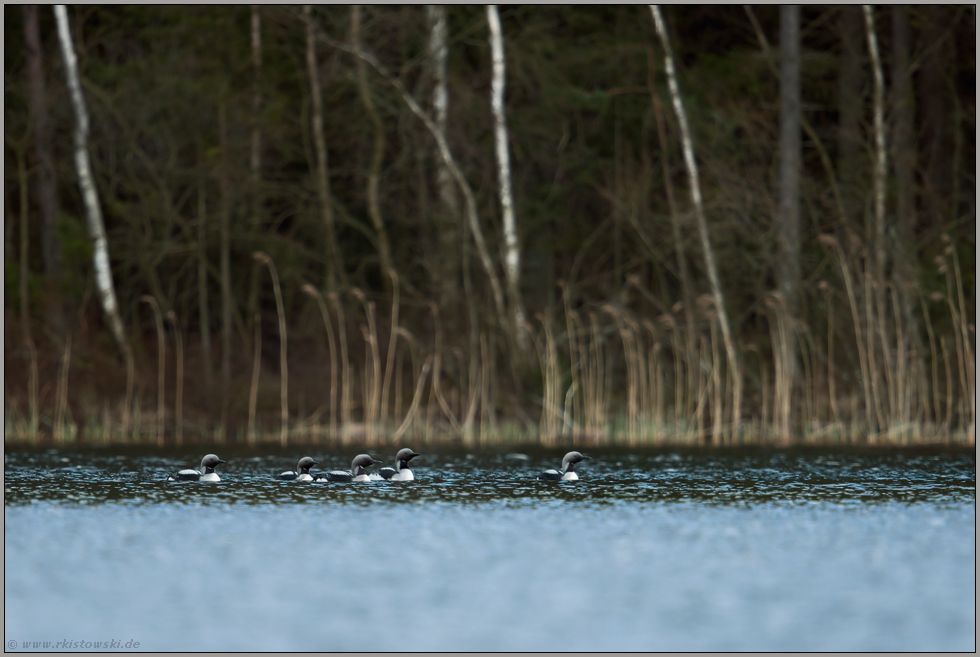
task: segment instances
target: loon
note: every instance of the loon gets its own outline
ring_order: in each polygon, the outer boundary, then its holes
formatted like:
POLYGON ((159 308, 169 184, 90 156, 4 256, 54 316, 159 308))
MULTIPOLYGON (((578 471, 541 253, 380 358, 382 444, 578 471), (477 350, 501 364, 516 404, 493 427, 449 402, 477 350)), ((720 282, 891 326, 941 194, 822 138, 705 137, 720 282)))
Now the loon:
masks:
POLYGON ((591 457, 583 455, 575 450, 565 455, 562 462, 562 467, 560 470, 550 469, 538 475, 538 479, 545 480, 577 481, 579 477, 574 471, 574 464, 586 460, 590 460, 591 457))
POLYGON ((200 468, 196 469, 184 469, 168 475, 167 481, 192 481, 215 482, 221 481, 215 470, 216 465, 227 463, 213 454, 208 454, 202 460, 200 468))
POLYGON ((319 482, 341 482, 345 483, 354 482, 363 482, 381 479, 377 474, 370 475, 366 472, 365 468, 375 464, 383 463, 366 454, 360 454, 353 459, 350 471, 330 471, 325 474, 317 474, 314 481, 319 482))
POLYGON ((277 478, 284 481, 299 481, 306 482, 313 481, 313 477, 310 473, 310 468, 315 465, 319 465, 317 461, 310 457, 304 457, 299 460, 295 471, 287 471, 280 474, 277 478))
POLYGON ((405 448, 396 453, 396 468, 386 467, 380 468, 378 474, 384 479, 390 481, 410 481, 414 480, 413 472, 408 468, 409 460, 420 455, 409 448, 405 448))

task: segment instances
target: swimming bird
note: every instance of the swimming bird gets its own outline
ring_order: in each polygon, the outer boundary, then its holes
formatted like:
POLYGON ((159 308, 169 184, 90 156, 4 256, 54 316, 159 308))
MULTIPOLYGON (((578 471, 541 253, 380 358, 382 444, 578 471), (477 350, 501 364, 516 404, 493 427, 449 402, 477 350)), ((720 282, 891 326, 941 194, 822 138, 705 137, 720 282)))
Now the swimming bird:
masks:
POLYGON ((197 469, 184 469, 168 475, 167 481, 192 481, 215 482, 221 481, 215 470, 216 465, 227 463, 220 459, 214 454, 208 454, 202 459, 201 466, 197 469))
POLYGON ((560 470, 550 469, 538 475, 538 479, 545 480, 577 481, 579 477, 574 471, 574 464, 578 463, 584 460, 590 460, 591 457, 583 455, 575 450, 565 455, 562 462, 562 466, 560 470))
POLYGON ((366 454, 360 454, 353 459, 350 471, 340 471, 338 470, 330 471, 325 474, 320 473, 315 476, 314 481, 319 482, 341 482, 345 483, 354 482, 362 482, 371 481, 373 476, 376 480, 381 478, 377 474, 369 475, 364 468, 384 462, 377 460, 366 454))
POLYGON ((409 448, 403 448, 396 455, 396 468, 386 467, 380 468, 378 472, 381 478, 390 481, 410 481, 414 480, 414 475, 408 466, 410 460, 420 455, 409 448))
POLYGON ((313 481, 313 477, 310 473, 310 468, 319 463, 310 457, 304 457, 299 460, 295 471, 287 471, 280 474, 277 479, 287 481, 301 481, 306 482, 313 481))

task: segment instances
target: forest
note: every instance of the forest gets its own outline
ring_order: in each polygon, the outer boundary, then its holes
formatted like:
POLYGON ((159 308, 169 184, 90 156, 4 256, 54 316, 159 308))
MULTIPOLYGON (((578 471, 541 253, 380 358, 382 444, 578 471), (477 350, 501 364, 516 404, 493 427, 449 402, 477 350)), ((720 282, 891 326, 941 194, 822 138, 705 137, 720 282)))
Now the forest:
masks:
POLYGON ((502 444, 654 445, 975 443, 976 15, 975 5, 433 6, 67 6, 5 5, 4 429, 6 442, 175 445, 187 443, 502 444))

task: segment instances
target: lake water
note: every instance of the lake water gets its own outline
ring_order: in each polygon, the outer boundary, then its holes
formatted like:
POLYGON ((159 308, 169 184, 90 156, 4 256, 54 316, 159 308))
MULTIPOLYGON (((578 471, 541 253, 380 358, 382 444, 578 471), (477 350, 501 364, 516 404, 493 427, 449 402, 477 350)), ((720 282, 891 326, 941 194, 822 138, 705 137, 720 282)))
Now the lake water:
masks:
MULTIPOLYGON (((976 461, 974 453, 910 452, 584 450, 595 458, 580 468, 579 482, 537 482, 535 473, 560 463, 562 452, 426 452, 417 445, 414 483, 337 484, 278 482, 272 478, 308 453, 326 469, 347 467, 358 450, 290 450, 271 456, 227 449, 219 483, 165 483, 166 472, 199 464, 202 453, 111 450, 8 452, 5 456, 5 644, 9 652, 70 648, 97 650, 94 642, 139 642, 138 650, 493 651, 974 651, 976 626, 976 461)), ((394 448, 373 455, 391 462, 394 448)))

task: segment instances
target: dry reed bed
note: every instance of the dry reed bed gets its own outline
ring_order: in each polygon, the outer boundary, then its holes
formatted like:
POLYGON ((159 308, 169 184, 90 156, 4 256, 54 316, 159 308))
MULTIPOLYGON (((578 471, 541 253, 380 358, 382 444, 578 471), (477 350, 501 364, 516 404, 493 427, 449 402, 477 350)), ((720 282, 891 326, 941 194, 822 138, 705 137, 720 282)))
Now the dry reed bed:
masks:
MULTIPOLYGON (((826 333, 790 319, 778 293, 771 293, 759 305, 769 324, 769 342, 741 343, 741 371, 749 380, 753 404, 739 417, 733 417, 736 384, 719 342, 718 317, 709 294, 697 299, 698 334, 692 338, 681 330, 682 304, 654 318, 607 303, 584 312, 573 310, 569 291, 564 288, 561 312, 545 311, 521 327, 533 345, 540 373, 540 394, 528 393, 540 414, 537 420, 498 417, 513 379, 497 372, 507 342, 488 330, 479 331, 479 353, 471 357, 445 344, 437 306, 430 304, 434 343, 424 346, 399 321, 398 278, 393 272, 388 344, 382 358, 376 305, 356 288, 349 294, 363 309, 360 340, 364 360, 351 361, 359 340, 349 335, 341 295, 328 295, 333 314, 317 289, 307 284, 301 289, 317 303, 329 352, 327 398, 311 415, 289 417, 286 322, 275 266, 266 254, 255 253, 257 262, 268 265, 276 295, 280 338, 280 423, 263 425, 256 412, 261 360, 260 322, 256 322, 247 429, 224 437, 219 427, 185 421, 183 411, 183 343, 176 315, 167 313, 176 349, 176 389, 174 409, 165 408, 166 348, 164 323, 154 298, 142 297, 153 309, 158 341, 157 410, 144 409, 140 396, 87 412, 85 418, 72 418, 68 401, 72 336, 65 341, 49 417, 40 409, 37 356, 32 343, 24 345, 29 371, 26 410, 8 393, 5 421, 5 440, 102 443, 147 442, 182 444, 185 432, 211 442, 322 442, 382 445, 408 440, 418 444, 454 442, 472 446, 517 443, 604 445, 609 444, 866 444, 975 443, 976 397, 975 393, 974 326, 969 323, 959 259, 949 243, 936 263, 946 289, 926 294, 877 281, 870 257, 852 237, 851 254, 830 235, 818 239, 837 260, 843 291, 824 280, 817 285, 826 307, 826 333), (840 368, 842 344, 858 357, 857 368, 840 368), (940 333, 932 320, 945 312, 950 330, 940 333), (794 366, 798 368, 795 388, 787 388, 794 366), (453 358, 456 380, 443 364, 453 358), (843 386, 845 376, 859 381, 859 385, 843 386)), ((631 277, 629 283, 642 292, 639 280, 631 277)))

